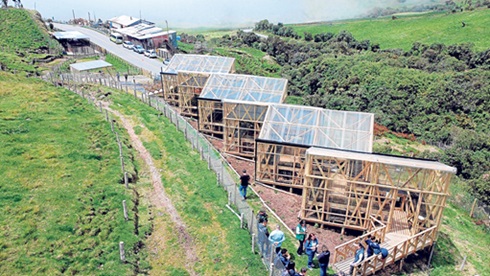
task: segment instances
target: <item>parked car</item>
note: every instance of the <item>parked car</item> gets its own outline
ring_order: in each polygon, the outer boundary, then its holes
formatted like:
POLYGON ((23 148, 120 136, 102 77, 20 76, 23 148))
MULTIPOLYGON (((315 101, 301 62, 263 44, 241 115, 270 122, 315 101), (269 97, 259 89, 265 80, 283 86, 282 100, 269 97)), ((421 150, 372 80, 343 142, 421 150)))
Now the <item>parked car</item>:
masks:
POLYGON ((123 43, 123 47, 129 49, 133 49, 134 44, 130 41, 124 41, 123 43))
POLYGON ((168 58, 164 60, 163 63, 164 65, 168 65, 170 62, 170 58, 169 60, 168 58))
POLYGON ((156 52, 156 51, 152 49, 153 50, 146 50, 144 53, 144 55, 150 58, 155 58, 157 57, 156 52))
POLYGON ((141 45, 136 45, 134 46, 133 47, 133 51, 134 51, 140 54, 144 53, 145 50, 144 49, 141 45))

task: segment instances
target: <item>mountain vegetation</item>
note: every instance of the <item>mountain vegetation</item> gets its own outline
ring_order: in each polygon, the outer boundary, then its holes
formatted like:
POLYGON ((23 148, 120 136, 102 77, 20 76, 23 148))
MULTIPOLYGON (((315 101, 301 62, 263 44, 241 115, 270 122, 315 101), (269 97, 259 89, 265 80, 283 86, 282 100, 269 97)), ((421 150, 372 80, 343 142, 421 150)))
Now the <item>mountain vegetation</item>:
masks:
MULTIPOLYGON (((470 42, 446 45, 443 40, 428 44, 414 41, 408 50, 383 48, 374 40, 358 40, 350 32, 342 30, 337 33, 306 33, 301 37, 295 33, 292 26, 276 25, 264 20, 256 24, 256 30, 266 30, 269 35, 266 40, 253 33, 240 31, 235 35, 227 35, 204 42, 208 51, 239 58, 237 69, 240 73, 280 76, 289 79, 287 102, 332 109, 371 112, 375 114, 376 123, 393 132, 415 139, 424 144, 431 144, 442 150, 434 152, 425 151, 417 153, 417 157, 434 158, 457 168, 459 176, 467 180, 477 195, 486 202, 490 203, 490 93, 490 48, 478 50, 470 42), (264 58, 253 58, 261 55, 248 53, 258 50, 264 58)), ((483 18, 480 14, 490 15, 490 9, 465 11, 464 15, 470 17, 477 14, 482 21, 474 24, 484 24, 490 16, 483 18)), ((381 21, 372 31, 381 33, 385 30, 381 21)), ((378 151, 385 153, 395 153, 388 148, 378 147, 378 151)), ((473 35, 483 35, 486 31, 473 35)))

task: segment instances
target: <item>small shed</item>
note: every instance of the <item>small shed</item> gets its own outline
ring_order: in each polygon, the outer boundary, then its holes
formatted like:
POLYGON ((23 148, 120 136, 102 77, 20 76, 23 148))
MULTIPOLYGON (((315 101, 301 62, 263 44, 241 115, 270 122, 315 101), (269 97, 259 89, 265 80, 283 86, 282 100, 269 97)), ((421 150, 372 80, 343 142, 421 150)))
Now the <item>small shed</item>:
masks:
POLYGON ((210 74, 217 73, 235 73, 234 63, 235 59, 227 57, 200 55, 193 55, 175 54, 172 58, 167 67, 161 72, 163 85, 164 99, 170 104, 181 108, 181 114, 187 116, 197 116, 197 98, 201 93, 210 74))
POLYGON ((446 200, 449 195, 448 189, 452 175, 456 174, 456 169, 436 161, 378 154, 356 152, 312 147, 306 151, 306 163, 304 188, 301 212, 301 218, 310 222, 363 231, 368 229, 372 218, 376 219, 386 225, 386 233, 394 232, 400 235, 413 236, 431 227, 439 227, 446 200))
POLYGON ((198 100, 199 118, 199 131, 212 135, 219 138, 224 137, 225 143, 225 148, 229 149, 228 153, 251 156, 252 158, 255 146, 255 139, 258 137, 268 104, 275 104, 282 103, 286 97, 287 83, 286 79, 234 74, 212 74, 207 81, 202 93, 198 100))
POLYGON ((98 70, 111 67, 113 66, 109 63, 105 61, 101 60, 94 60, 96 61, 92 61, 76 63, 70 65, 70 71, 73 73, 79 73, 84 71, 97 70, 98 70))
POLYGON ((281 188, 293 193, 302 193, 306 150, 310 147, 319 147, 349 150, 363 152, 372 152, 374 118, 374 114, 358 112, 330 110, 314 107, 280 104, 282 105, 271 105, 268 110, 259 137, 256 141, 256 165, 255 181, 281 188))
POLYGON ((63 32, 57 32, 53 33, 53 37, 64 47, 65 51, 68 55, 82 55, 93 54, 95 53, 94 49, 90 47, 90 39, 88 36, 81 33, 77 31, 67 31, 63 32))

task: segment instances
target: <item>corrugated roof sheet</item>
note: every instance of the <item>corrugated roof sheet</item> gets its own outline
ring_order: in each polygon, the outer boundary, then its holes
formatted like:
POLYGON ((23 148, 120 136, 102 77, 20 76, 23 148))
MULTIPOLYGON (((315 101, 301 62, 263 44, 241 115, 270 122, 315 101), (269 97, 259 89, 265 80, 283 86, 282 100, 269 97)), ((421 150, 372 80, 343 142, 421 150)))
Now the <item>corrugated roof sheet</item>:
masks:
POLYGON ((188 72, 201 73, 228 73, 232 70, 235 58, 215 56, 199 55, 191 55, 177 54, 172 57, 170 62, 165 71, 167 73, 175 74, 180 71, 188 72))
POLYGON ((291 143, 306 146, 312 146, 351 150, 365 152, 372 152, 374 118, 374 114, 358 112, 330 110, 320 108, 294 105, 274 104, 269 107, 259 138, 265 140, 282 143, 291 143))
POLYGON ((94 60, 96 61, 92 61, 77 63, 71 64, 70 67, 73 68, 78 71, 83 71, 97 69, 108 67, 109 67, 113 66, 109 63, 102 60, 94 60))
POLYGON ((153 25, 146 24, 142 23, 144 24, 140 24, 133 26, 129 27, 120 29, 115 29, 114 31, 127 36, 133 37, 139 39, 144 39, 175 33, 175 31, 170 30, 169 32, 165 31, 162 29, 153 25))
POLYGON ((120 16, 109 19, 109 21, 114 22, 121 25, 126 26, 133 24, 141 19, 138 18, 125 15, 122 15, 120 16))
POLYGON ((57 32, 53 33, 53 36, 57 39, 76 39, 85 40, 89 40, 89 36, 83 34, 77 31, 66 31, 64 32, 57 32))
POLYGON ((281 103, 285 96, 287 84, 287 79, 265 77, 248 75, 230 74, 212 74, 209 78, 199 98, 221 100, 233 100, 251 102, 281 103))

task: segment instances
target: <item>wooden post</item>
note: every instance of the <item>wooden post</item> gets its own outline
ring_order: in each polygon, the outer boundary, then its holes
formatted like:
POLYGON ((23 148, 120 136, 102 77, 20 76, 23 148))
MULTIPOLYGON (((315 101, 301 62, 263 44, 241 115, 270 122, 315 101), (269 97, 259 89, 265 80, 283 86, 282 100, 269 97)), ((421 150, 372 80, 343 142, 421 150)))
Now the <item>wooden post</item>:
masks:
POLYGON ((111 120, 111 130, 114 134, 114 120, 111 120))
POLYGON ((128 219, 128 215, 126 203, 126 200, 124 200, 122 201, 123 209, 124 217, 127 222, 128 219))
POLYGON ((217 186, 220 186, 220 176, 218 172, 217 175, 217 186))
POLYGON ((275 253, 275 247, 276 243, 271 243, 270 246, 270 250, 269 254, 270 253, 269 257, 271 265, 271 272, 273 269, 273 265, 275 253))
POLYGON ((103 112, 102 107, 102 102, 99 102, 99 107, 101 114, 103 112))
POLYGON ((244 213, 241 213, 240 218, 240 229, 243 229, 244 227, 244 213))
POLYGON ((433 242, 433 244, 432 244, 430 253, 427 266, 429 271, 430 271, 431 260, 432 260, 434 250, 436 243, 437 242, 433 242))
POLYGON ((108 111, 106 108, 105 113, 107 122, 108 120, 109 122, 109 118, 108 111))
POLYGON ((124 161, 124 160, 123 156, 120 156, 121 167, 123 174, 125 172, 124 161))
POLYGON ((465 255, 465 256, 459 270, 462 271, 463 271, 467 257, 467 255, 465 255))
POLYGON ((124 172, 124 180, 125 186, 128 190, 129 189, 128 180, 128 173, 126 172, 124 172))
POLYGON ((200 150, 200 154, 201 158, 202 161, 204 159, 203 148, 201 146, 200 150))
POLYGON ((252 233, 252 253, 255 253, 255 233, 252 233))
POLYGON ((477 199, 475 198, 472 205, 470 213, 470 217, 473 218, 474 212, 475 207, 477 202, 477 199))
POLYGON ((231 206, 231 192, 229 192, 228 201, 228 205, 231 206))
POLYGON ((252 208, 251 211, 251 215, 250 230, 249 230, 254 236, 253 232, 254 218, 254 212, 252 208))
POLYGON ((121 241, 119 244, 120 258, 122 262, 126 262, 124 247, 124 242, 121 241))
POLYGON ((273 275, 274 271, 274 265, 272 261, 270 264, 270 267, 269 276, 273 276, 274 274, 273 275))

